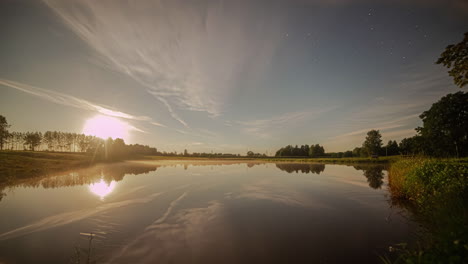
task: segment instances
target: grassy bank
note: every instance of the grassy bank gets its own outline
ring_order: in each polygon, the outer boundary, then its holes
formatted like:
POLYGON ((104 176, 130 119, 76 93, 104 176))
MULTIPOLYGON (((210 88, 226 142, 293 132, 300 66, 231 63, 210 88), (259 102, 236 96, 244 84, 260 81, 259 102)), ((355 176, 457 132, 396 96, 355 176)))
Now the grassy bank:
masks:
POLYGON ((393 202, 404 205, 412 211, 416 221, 421 224, 423 230, 417 246, 398 248, 398 258, 388 262, 399 263, 468 263, 468 159, 446 159, 442 160, 419 158, 417 159, 402 159, 392 164, 389 173, 389 184, 393 202))
POLYGON ((19 179, 35 177, 55 172, 63 171, 75 168, 87 166, 92 163, 92 157, 83 153, 57 153, 41 152, 19 151, 0 151, 0 184, 19 179))

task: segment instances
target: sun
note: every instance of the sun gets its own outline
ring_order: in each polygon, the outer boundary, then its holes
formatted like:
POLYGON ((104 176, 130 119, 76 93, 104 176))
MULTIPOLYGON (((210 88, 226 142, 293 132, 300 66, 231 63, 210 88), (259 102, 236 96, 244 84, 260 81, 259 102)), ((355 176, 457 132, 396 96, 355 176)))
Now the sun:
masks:
POLYGON ((120 138, 124 140, 128 140, 129 132, 131 126, 127 123, 120 120, 118 118, 101 115, 98 115, 91 118, 86 121, 83 129, 83 133, 87 135, 92 135, 104 139, 111 138, 115 139, 120 138))

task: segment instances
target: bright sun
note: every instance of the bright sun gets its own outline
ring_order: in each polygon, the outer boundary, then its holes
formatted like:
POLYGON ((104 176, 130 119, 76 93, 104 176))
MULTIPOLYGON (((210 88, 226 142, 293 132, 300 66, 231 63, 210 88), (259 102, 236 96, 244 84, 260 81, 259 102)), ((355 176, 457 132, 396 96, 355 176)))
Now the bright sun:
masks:
POLYGON ((128 139, 128 133, 130 129, 130 125, 116 118, 102 115, 98 115, 94 117, 87 120, 84 126, 83 130, 83 134, 95 136, 104 139, 106 139, 110 137, 114 139, 119 138, 124 139, 126 142, 128 139))

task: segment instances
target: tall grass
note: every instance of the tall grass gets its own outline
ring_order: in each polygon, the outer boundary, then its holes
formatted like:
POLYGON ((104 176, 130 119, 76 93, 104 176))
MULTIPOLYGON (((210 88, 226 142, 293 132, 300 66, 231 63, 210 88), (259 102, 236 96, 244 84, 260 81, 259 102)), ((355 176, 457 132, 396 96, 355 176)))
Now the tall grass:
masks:
POLYGON ((401 203, 407 201, 416 221, 422 225, 424 231, 416 248, 399 247, 400 255, 393 263, 468 263, 468 212, 467 208, 468 196, 468 164, 464 160, 446 159, 442 160, 421 158, 403 159, 392 164, 389 171, 389 179, 390 189, 394 202, 401 203))

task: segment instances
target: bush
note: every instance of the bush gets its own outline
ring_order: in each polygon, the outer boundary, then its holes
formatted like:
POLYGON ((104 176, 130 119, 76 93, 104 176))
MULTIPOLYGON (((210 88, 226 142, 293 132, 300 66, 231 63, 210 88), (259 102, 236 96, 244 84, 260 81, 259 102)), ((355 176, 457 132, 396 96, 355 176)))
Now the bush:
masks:
POLYGON ((394 263, 468 263, 468 213, 467 207, 468 195, 468 164, 463 160, 448 159, 442 160, 418 158, 401 160, 392 164, 389 172, 390 190, 394 199, 399 201, 404 200, 410 201, 412 210, 416 221, 421 224, 426 231, 421 238, 418 249, 400 249, 400 256, 394 263))

